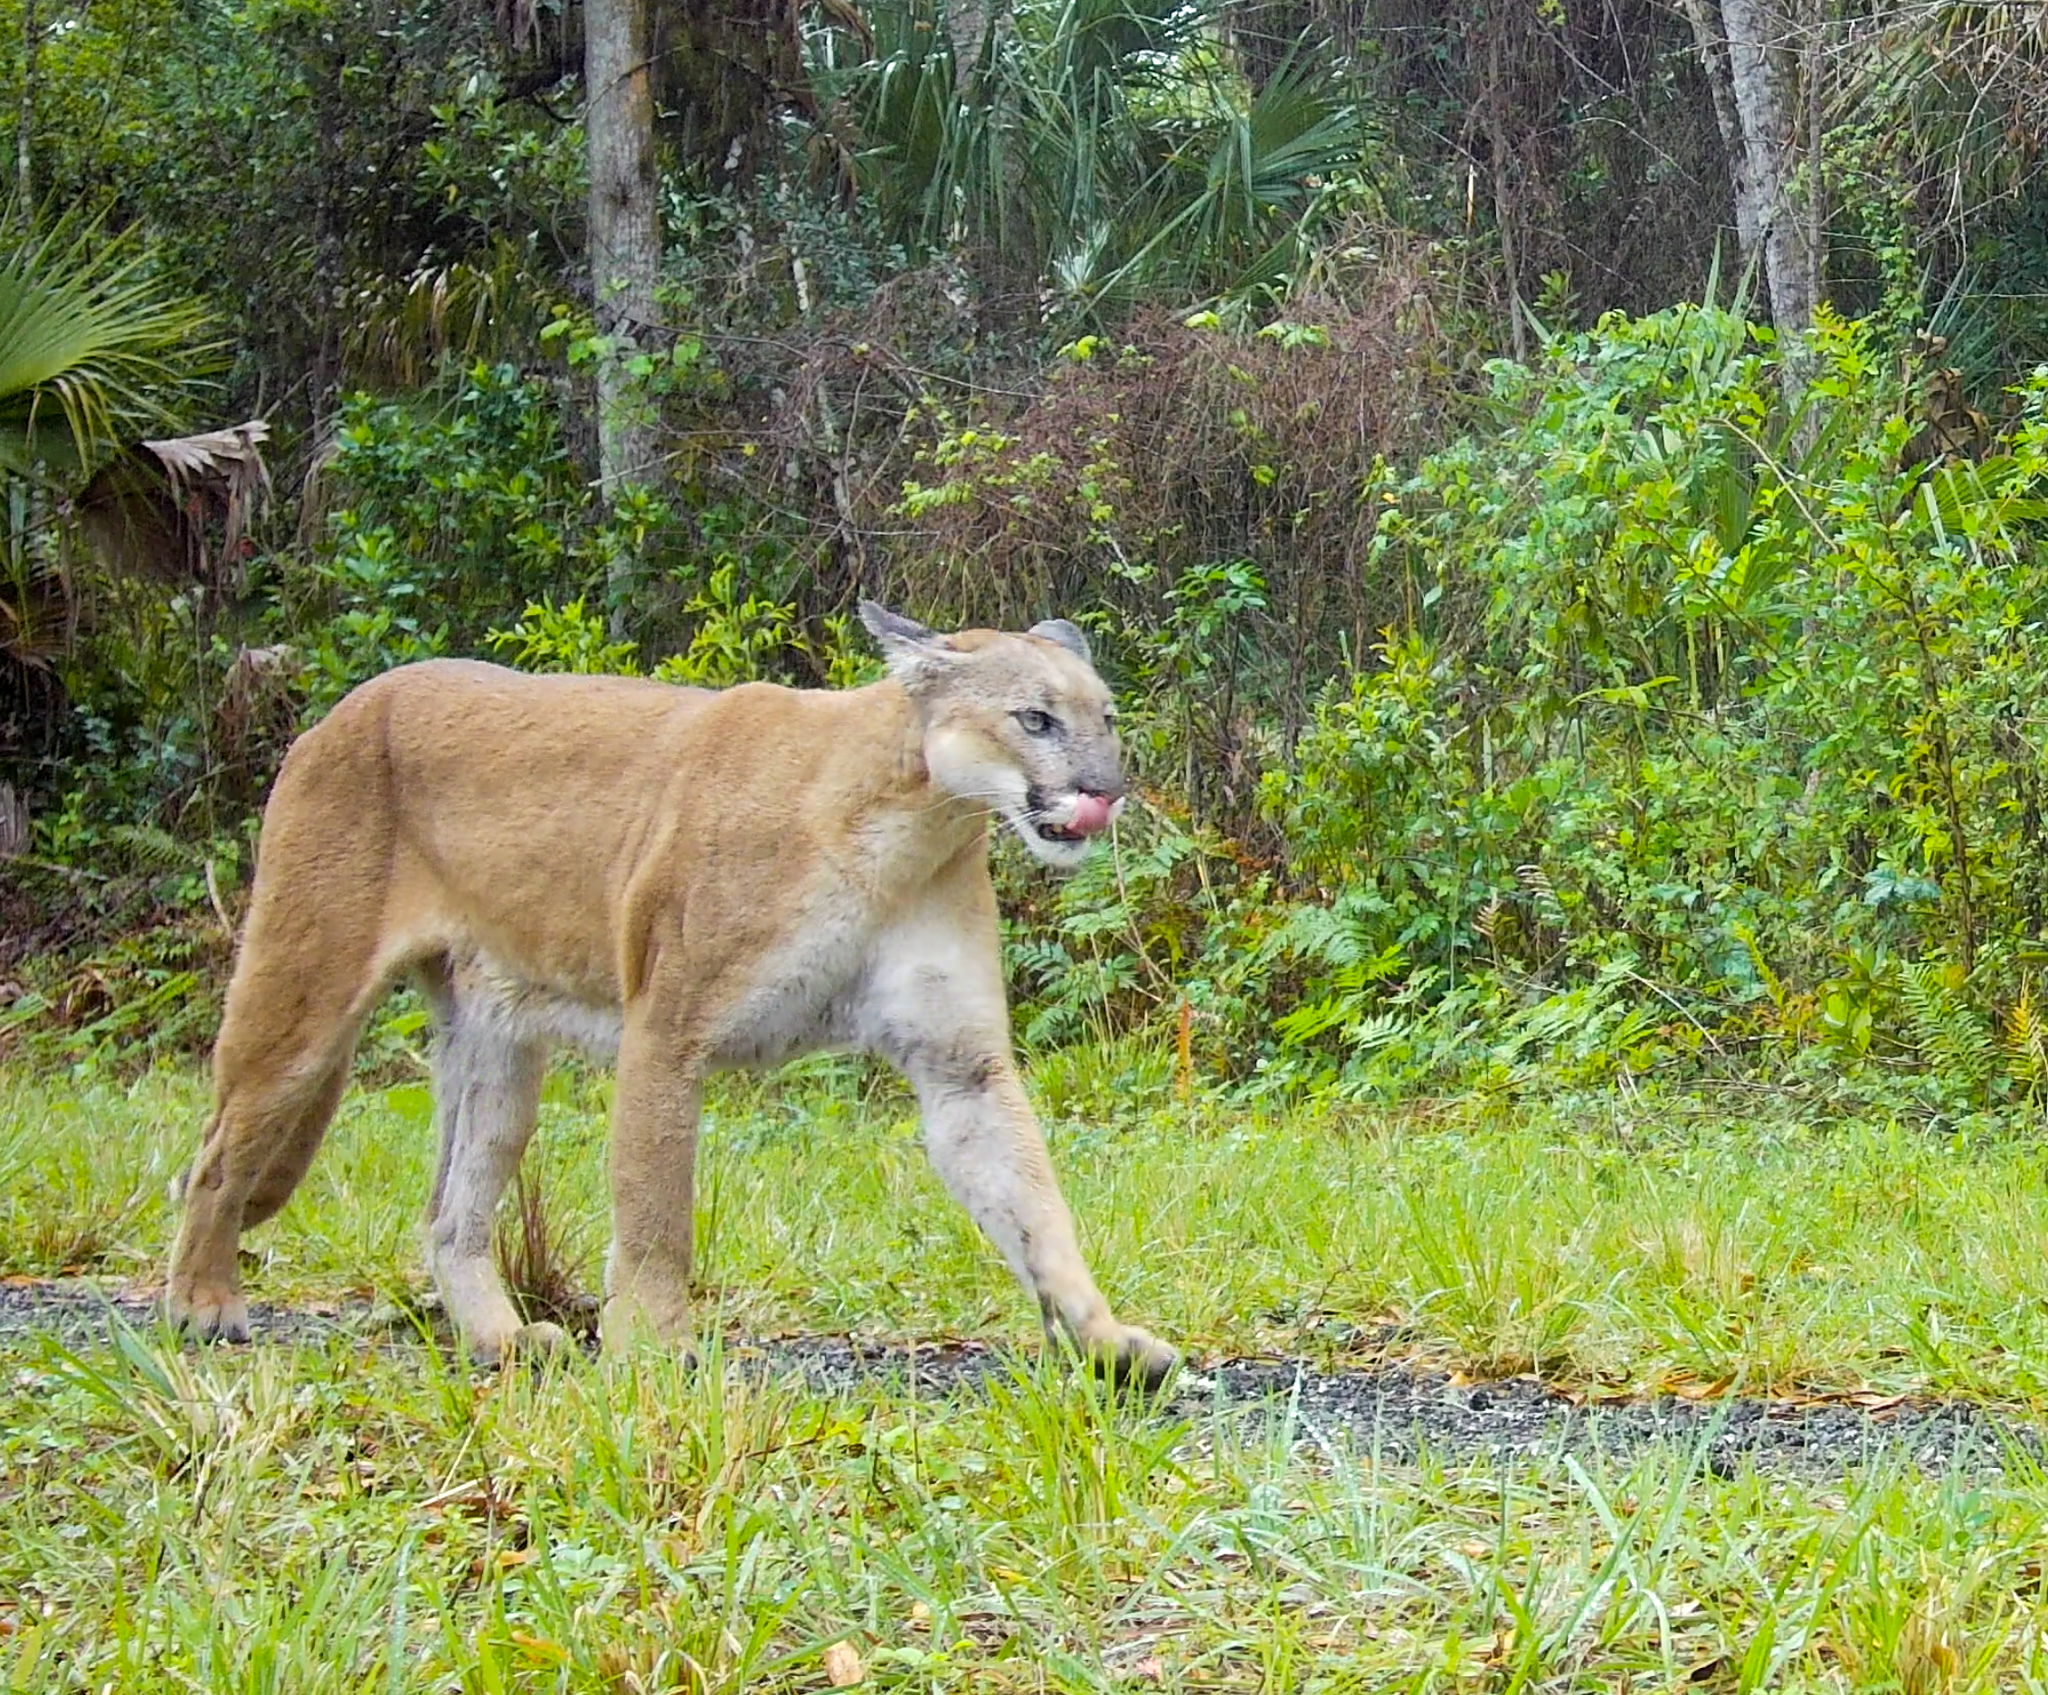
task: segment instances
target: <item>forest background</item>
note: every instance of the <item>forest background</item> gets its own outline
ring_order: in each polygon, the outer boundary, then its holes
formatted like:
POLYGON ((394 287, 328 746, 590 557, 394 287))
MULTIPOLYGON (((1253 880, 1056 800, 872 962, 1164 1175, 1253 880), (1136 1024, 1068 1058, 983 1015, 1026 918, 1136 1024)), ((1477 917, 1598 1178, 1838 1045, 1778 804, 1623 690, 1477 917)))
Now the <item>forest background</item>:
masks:
POLYGON ((0 272, 0 1058, 77 1063, 199 1049, 210 1035, 266 786, 290 737, 366 676, 434 653, 696 680, 845 685, 873 671, 849 609, 865 593, 942 624, 1078 618, 1120 693, 1143 800, 1088 871, 1055 885, 1001 851, 1012 985, 1029 1045, 1135 1036, 1173 1051, 1179 1086, 1362 1098, 1657 1079, 1786 1089, 1950 1123, 2036 1104, 2048 1088, 2048 631, 2048 16, 2033 6, 1893 0, 1516 0, 1454 8, 1309 0, 493 0, 0 0, 0 126, 11 126, 0 272))

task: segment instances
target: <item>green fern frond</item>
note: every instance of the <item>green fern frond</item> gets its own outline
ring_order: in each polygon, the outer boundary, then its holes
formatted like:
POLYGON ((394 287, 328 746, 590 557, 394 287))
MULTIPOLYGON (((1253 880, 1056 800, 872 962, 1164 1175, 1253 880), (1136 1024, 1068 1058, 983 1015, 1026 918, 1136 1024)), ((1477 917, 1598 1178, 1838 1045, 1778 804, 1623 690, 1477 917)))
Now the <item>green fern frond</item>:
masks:
POLYGON ((1901 978, 1901 997, 1912 1039, 1924 1062, 1936 1076, 1975 1095, 1982 1094, 2002 1067, 1998 1045, 1990 1025, 1964 998, 1951 968, 1924 961, 1904 966, 1901 978))
POLYGON ((204 848, 180 840, 158 826, 146 824, 121 824, 112 826, 107 831, 108 842, 129 852, 137 866, 149 870, 202 870, 207 857, 204 848))

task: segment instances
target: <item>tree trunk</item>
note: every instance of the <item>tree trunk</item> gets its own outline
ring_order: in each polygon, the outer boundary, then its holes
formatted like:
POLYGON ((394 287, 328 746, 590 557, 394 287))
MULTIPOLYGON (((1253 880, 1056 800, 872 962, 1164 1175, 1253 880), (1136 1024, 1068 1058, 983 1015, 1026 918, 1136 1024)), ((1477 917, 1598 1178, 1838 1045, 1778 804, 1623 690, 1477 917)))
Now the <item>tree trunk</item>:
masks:
POLYGON ((22 20, 23 45, 22 80, 18 102, 16 134, 16 214, 25 228, 32 222, 33 212, 32 133, 35 117, 40 45, 36 0, 24 0, 22 20))
POLYGON ((991 11, 990 0, 946 0, 945 20, 951 45, 956 93, 965 99, 970 94, 978 69, 980 53, 989 26, 991 11))
MULTIPOLYGON (((1728 150, 1737 231, 1747 264, 1761 260, 1774 325, 1783 337, 1796 337, 1810 326, 1819 295, 1818 252, 1812 240, 1813 225, 1794 197, 1799 161, 1799 131, 1788 19, 1765 0, 1687 0, 1687 10, 1713 92, 1717 122, 1728 150)), ((1808 161, 1806 193, 1817 197, 1818 158, 1808 161)))
POLYGON ((1804 253, 1808 283, 1808 322, 1824 298, 1825 200, 1822 80, 1828 66, 1826 0, 1805 0, 1806 40, 1801 60, 1801 80, 1806 109, 1806 158, 1802 188, 1805 200, 1806 222, 1804 253))
POLYGON ((1764 0, 1722 0, 1721 13, 1727 36, 1730 83, 1750 159, 1751 179, 1758 197, 1758 215, 1774 325, 1784 337, 1800 334, 1810 326, 1816 302, 1805 220, 1793 200, 1792 188, 1798 153, 1786 21, 1764 0))
POLYGON ((313 297, 309 319, 314 338, 309 363, 312 402, 316 416, 326 416, 335 405, 344 379, 343 281, 347 271, 346 235, 349 215, 345 197, 346 168, 345 157, 349 97, 344 91, 349 66, 345 52, 330 42, 307 61, 317 127, 315 147, 317 194, 310 212, 314 260, 313 297))
POLYGON ((1691 25, 1710 95, 1730 174, 1734 215, 1740 255, 1745 268, 1755 266, 1761 275, 1760 237, 1757 192, 1750 174, 1749 155, 1733 96, 1724 35, 1714 0, 1685 0, 1684 10, 1691 25))
POLYGON ((1516 362, 1527 364, 1528 352, 1523 306, 1519 290, 1519 264, 1515 234, 1515 209, 1509 185, 1508 146, 1503 115, 1507 89, 1501 74, 1501 36, 1504 26, 1500 16, 1490 9, 1488 23, 1488 64, 1485 100, 1489 126, 1489 149, 1496 221, 1500 240, 1511 345, 1516 362))
MULTIPOLYGON (((596 326, 609 345, 597 366, 597 395, 600 487, 608 501, 615 502, 628 491, 657 485, 659 461, 656 421, 651 401, 630 376, 626 364, 656 319, 655 293, 660 257, 646 0, 587 0, 584 8, 587 160, 589 183, 589 253, 596 326)), ((608 569, 609 620, 613 639, 625 639, 635 561, 616 555, 608 569)))

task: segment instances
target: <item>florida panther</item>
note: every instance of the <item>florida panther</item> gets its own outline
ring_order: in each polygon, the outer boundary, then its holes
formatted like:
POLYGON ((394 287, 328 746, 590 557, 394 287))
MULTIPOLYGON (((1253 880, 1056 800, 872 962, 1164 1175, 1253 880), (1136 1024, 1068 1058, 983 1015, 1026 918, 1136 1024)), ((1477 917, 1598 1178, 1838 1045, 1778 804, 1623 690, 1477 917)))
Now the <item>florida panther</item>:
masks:
POLYGON ((316 1155, 368 1014, 397 978, 419 982, 438 1018, 434 1084, 441 1150, 427 1226, 430 1264, 452 1320, 480 1359, 561 1340, 553 1326, 522 1324, 492 1262, 492 1215, 533 1131, 547 1051, 563 1041, 618 1056, 610 1152, 612 1226, 602 1323, 606 1344, 688 1334, 696 1128, 705 1073, 835 1047, 881 1055, 914 1085, 933 1164, 1056 1326, 1107 1369, 1157 1383, 1176 1362, 1172 1348, 1115 1318, 1090 1274, 1012 1059, 987 845, 988 820, 1000 816, 1040 861, 1070 868, 1124 805, 1114 707, 1078 628, 1054 619, 1021 634, 971 630, 947 636, 863 602, 890 673, 862 689, 823 692, 752 683, 714 693, 628 678, 524 675, 476 662, 435 661, 397 669, 360 686, 290 749, 265 812, 256 878, 214 1058, 216 1110, 188 1179, 167 1294, 171 1315, 203 1335, 246 1335, 236 1242, 283 1206, 316 1155))

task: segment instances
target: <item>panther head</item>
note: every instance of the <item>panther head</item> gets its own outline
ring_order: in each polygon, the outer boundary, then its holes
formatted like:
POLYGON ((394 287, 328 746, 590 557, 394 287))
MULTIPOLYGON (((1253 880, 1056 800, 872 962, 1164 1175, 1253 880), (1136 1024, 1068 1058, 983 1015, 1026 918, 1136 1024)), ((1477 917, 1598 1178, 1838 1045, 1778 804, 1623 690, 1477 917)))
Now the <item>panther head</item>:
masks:
POLYGON ((865 600, 860 616, 923 717, 925 760, 933 785, 948 795, 979 802, 1006 819, 1034 857, 1062 870, 1079 865, 1091 839, 1106 829, 1122 809, 1125 791, 1111 694, 1096 672, 1083 632, 1065 619, 1043 621, 1022 634, 975 630, 944 635, 865 600))

